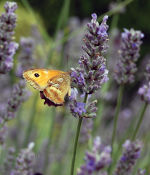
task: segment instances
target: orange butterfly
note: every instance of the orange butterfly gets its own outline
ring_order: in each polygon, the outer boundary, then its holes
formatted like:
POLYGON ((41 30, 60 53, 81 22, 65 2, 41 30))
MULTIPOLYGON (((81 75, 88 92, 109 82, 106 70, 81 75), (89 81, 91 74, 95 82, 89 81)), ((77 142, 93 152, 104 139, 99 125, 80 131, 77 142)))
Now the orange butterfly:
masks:
POLYGON ((70 85, 71 81, 70 74, 67 72, 65 72, 57 70, 39 69, 29 69, 31 70, 24 71, 23 76, 28 83, 36 89, 40 91, 42 100, 43 99, 45 99, 45 103, 47 103, 50 107, 51 105, 58 106, 62 106, 64 102, 64 99, 66 95, 70 96, 71 92, 71 88, 70 85))

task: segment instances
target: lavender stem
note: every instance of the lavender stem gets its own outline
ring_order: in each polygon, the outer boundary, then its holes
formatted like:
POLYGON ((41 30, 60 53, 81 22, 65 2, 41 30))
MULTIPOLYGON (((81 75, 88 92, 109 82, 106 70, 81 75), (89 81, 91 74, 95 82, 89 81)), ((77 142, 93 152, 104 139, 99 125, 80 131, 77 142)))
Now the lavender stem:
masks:
POLYGON ((143 118, 144 120, 144 115, 148 105, 148 103, 144 103, 144 104, 140 112, 140 116, 138 117, 139 119, 134 132, 133 133, 132 140, 135 140, 137 134, 141 124, 142 124, 143 118))
MULTIPOLYGON (((125 141, 126 140, 127 140, 131 132, 132 134, 133 130, 133 125, 135 122, 135 120, 136 116, 134 116, 130 123, 130 124, 127 130, 119 144, 117 151, 119 153, 114 157, 113 162, 113 166, 114 168, 116 164, 120 155, 122 146, 125 141)), ((144 110, 143 109, 143 105, 140 110, 141 111, 144 110)), ((140 114, 142 113, 140 111, 140 114)), ((137 117, 140 118, 140 117, 141 116, 137 117)))
MULTIPOLYGON (((70 175, 73 175, 74 173, 75 162, 77 149, 78 141, 80 133, 80 131, 82 123, 83 117, 80 117, 78 121, 78 123, 76 133, 74 145, 73 154, 71 166, 71 171, 70 175)), ((86 104, 88 96, 88 94, 86 94, 84 99, 84 103, 86 104)))
POLYGON ((113 154, 114 148, 113 150, 114 146, 114 143, 116 135, 117 127, 117 125, 119 114, 120 109, 122 100, 123 93, 124 89, 124 85, 120 85, 118 97, 117 99, 117 103, 115 111, 114 122, 113 128, 112 141, 112 156, 113 154))

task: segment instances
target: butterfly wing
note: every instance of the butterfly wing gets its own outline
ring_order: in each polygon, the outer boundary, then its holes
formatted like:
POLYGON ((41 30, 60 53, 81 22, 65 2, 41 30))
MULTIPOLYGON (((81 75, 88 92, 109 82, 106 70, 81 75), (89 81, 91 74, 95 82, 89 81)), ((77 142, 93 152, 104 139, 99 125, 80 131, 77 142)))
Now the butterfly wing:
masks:
POLYGON ((70 76, 68 72, 64 72, 48 80, 48 85, 43 91, 44 94, 48 99, 56 104, 62 104, 64 103, 64 99, 67 94, 70 96, 71 89, 70 86, 70 76))

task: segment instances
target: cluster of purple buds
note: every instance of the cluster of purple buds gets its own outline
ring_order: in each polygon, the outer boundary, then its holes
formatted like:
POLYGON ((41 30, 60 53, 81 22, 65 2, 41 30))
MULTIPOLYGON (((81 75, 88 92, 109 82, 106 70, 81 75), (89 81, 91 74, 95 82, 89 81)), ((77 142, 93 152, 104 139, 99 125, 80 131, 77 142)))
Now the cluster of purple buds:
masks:
POLYGON ((35 43, 33 39, 29 37, 27 38, 22 37, 20 41, 20 48, 21 46, 20 54, 18 58, 19 58, 19 64, 17 70, 17 76, 22 77, 22 75, 23 71, 24 71, 28 69, 32 66, 34 61, 33 54, 35 46, 35 43))
POLYGON ((27 93, 25 89, 25 84, 24 80, 20 80, 17 84, 14 85, 12 89, 11 96, 8 100, 8 102, 5 108, 6 109, 2 109, 1 114, 1 124, 4 123, 9 120, 15 117, 15 114, 22 103, 23 102, 25 101, 27 97, 26 98, 27 93))
POLYGON ((81 166, 77 173, 77 175, 92 175, 93 173, 100 172, 109 165, 110 165, 111 161, 111 150, 110 146, 108 146, 104 147, 101 151, 101 141, 99 137, 96 137, 94 141, 92 150, 90 152, 86 152, 85 159, 85 164, 81 166))
POLYGON ((10 71, 12 69, 13 65, 13 57, 18 47, 18 45, 17 43, 12 41, 13 39, 14 30, 16 26, 16 14, 14 13, 17 8, 17 4, 14 2, 6 2, 4 6, 5 10, 5 13, 2 13, 1 17, 0 15, 0 73, 6 73, 10 71))
POLYGON ((138 93, 143 101, 145 101, 145 102, 150 104, 150 82, 147 83, 149 84, 144 84, 143 86, 139 88, 138 93))
POLYGON ((71 112, 74 117, 80 117, 91 118, 96 117, 96 113, 97 109, 96 104, 97 104, 97 100, 94 100, 90 102, 89 103, 88 99, 86 103, 80 101, 84 101, 83 99, 85 96, 85 94, 84 94, 80 96, 79 96, 78 92, 76 88, 72 88, 70 99, 71 103, 70 101, 70 110, 71 112))
POLYGON ((137 70, 136 63, 139 57, 140 45, 141 47, 142 42, 143 41, 141 41, 144 36, 144 34, 140 31, 136 31, 133 29, 129 29, 131 30, 124 29, 124 31, 121 36, 121 47, 119 51, 120 59, 117 64, 114 77, 118 84, 120 84, 133 83, 135 79, 135 73, 137 70))
POLYGON ((130 173, 132 169, 136 162, 136 161, 140 156, 141 149, 142 145, 141 142, 138 141, 132 142, 130 140, 126 140, 126 141, 123 145, 124 150, 123 154, 120 159, 117 165, 117 167, 115 171, 114 175, 125 175, 130 173))
POLYGON ((75 84, 80 90, 82 92, 87 94, 91 94, 93 93, 101 87, 108 79, 108 71, 106 68, 106 60, 104 56, 108 47, 108 33, 107 35, 108 25, 106 24, 108 17, 109 16, 104 16, 103 20, 101 24, 98 23, 96 14, 92 14, 92 18, 91 22, 87 24, 87 32, 84 37, 83 42, 84 40, 84 44, 82 48, 84 52, 80 59, 79 60, 79 65, 76 69, 72 68, 72 70, 71 74, 72 80, 75 84))
MULTIPOLYGON (((108 25, 106 24, 108 17, 109 16, 104 16, 103 20, 101 24, 98 23, 96 14, 92 14, 92 18, 91 22, 87 24, 87 32, 85 35, 83 40, 84 44, 82 48, 83 50, 83 54, 79 60, 79 66, 76 68, 72 68, 71 73, 72 82, 74 83, 74 87, 78 88, 78 89, 83 95, 85 99, 87 94, 88 96, 96 92, 96 90, 100 89, 103 84, 108 80, 108 71, 106 68, 106 63, 105 54, 108 47, 108 33, 107 35, 108 25)), ((72 99, 70 106, 70 109, 73 115, 75 116, 91 118, 96 116, 96 109, 97 111, 96 105, 97 101, 87 102, 87 100, 85 105, 85 100, 80 100, 76 98, 77 94, 73 92, 71 99, 72 99)))
POLYGON ((71 112, 75 117, 80 116, 78 117, 82 117, 86 112, 85 106, 86 104, 82 102, 72 101, 74 102, 70 104, 70 108, 71 112))
POLYGON ((35 156, 32 150, 33 150, 34 144, 35 143, 31 143, 27 146, 29 147, 25 149, 22 149, 17 158, 16 161, 15 169, 11 171, 10 175, 33 175, 33 165, 34 167, 35 156))
POLYGON ((24 80, 20 80, 17 84, 14 85, 12 91, 10 99, 8 101, 7 110, 7 114, 5 120, 9 120, 15 117, 15 113, 18 109, 22 103, 23 102, 24 102, 26 97, 25 96, 25 82, 24 80))

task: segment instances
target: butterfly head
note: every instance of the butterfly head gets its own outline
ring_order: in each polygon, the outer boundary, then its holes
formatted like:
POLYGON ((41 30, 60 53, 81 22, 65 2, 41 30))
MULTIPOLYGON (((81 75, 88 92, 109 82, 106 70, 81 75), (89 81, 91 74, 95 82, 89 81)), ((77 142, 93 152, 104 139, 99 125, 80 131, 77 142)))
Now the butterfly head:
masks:
POLYGON ((24 70, 23 76, 28 83, 36 89, 40 90, 38 91, 43 91, 43 88, 44 90, 47 86, 48 76, 48 71, 44 69, 33 69, 25 71, 24 70))

